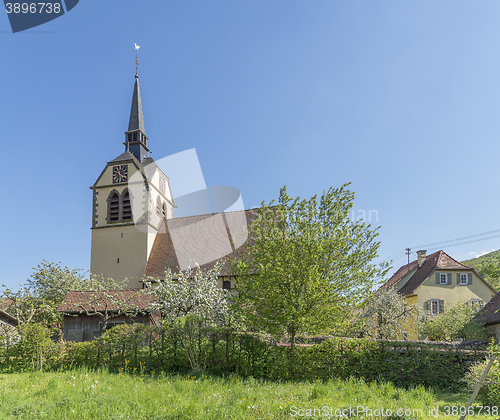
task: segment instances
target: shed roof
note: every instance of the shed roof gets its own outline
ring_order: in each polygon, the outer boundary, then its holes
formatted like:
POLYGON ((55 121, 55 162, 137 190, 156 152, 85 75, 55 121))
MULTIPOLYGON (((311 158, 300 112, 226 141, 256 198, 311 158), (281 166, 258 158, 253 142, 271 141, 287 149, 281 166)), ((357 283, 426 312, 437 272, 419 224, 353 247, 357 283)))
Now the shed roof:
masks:
POLYGON ((85 310, 101 312, 107 310, 111 312, 116 312, 125 308, 144 311, 148 309, 150 304, 153 300, 152 296, 139 289, 129 289, 125 290, 95 291, 70 291, 65 298, 57 310, 60 312, 71 313, 80 313, 85 310))

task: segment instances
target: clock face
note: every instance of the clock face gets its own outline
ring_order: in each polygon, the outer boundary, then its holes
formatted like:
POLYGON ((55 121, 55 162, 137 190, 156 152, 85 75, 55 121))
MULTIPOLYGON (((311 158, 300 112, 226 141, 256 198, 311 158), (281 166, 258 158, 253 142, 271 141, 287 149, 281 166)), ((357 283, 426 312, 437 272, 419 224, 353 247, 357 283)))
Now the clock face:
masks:
POLYGON ((119 183, 126 182, 128 178, 128 165, 121 165, 117 166, 113 166, 113 183, 119 183))
POLYGON ((164 177, 160 175, 159 184, 159 188, 162 193, 165 194, 166 184, 165 178, 164 177))

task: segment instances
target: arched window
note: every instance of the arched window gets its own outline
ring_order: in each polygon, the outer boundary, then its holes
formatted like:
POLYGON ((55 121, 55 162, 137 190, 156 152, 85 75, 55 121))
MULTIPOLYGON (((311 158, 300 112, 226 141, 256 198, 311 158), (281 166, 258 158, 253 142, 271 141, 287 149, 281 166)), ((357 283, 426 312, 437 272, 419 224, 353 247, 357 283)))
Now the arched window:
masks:
POLYGON ((119 197, 117 193, 115 192, 111 197, 108 204, 109 208, 109 222, 114 222, 119 220, 119 197))
POLYGON ((162 208, 162 216, 163 218, 167 218, 167 207, 165 202, 164 201, 162 208))
POLYGON ((161 201, 160 196, 157 197, 156 206, 156 213, 159 215, 161 215, 161 201))
POLYGON ((122 202, 122 216, 121 220, 131 220, 132 218, 132 210, 130 196, 129 192, 127 191, 123 197, 122 202))

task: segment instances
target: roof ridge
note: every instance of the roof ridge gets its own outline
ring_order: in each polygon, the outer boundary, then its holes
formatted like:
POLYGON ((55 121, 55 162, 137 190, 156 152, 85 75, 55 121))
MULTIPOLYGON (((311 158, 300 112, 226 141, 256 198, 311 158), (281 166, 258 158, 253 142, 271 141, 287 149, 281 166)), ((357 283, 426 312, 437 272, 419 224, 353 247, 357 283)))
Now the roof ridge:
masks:
POLYGON ((227 212, 225 211, 223 212, 207 213, 197 215, 193 215, 180 217, 175 217, 167 219, 167 222, 171 220, 178 220, 192 218, 203 216, 212 216, 220 214, 227 214, 241 212, 248 212, 255 209, 246 209, 242 210, 235 210, 227 212))
POLYGON ((144 290, 140 288, 137 288, 133 289, 120 289, 94 290, 87 289, 85 290, 69 290, 68 293, 72 293, 70 292, 77 293, 96 292, 113 292, 132 291, 140 291, 144 290))
POLYGON ((438 251, 444 254, 451 259, 457 263, 461 265, 466 268, 470 268, 468 269, 474 268, 469 266, 468 266, 459 261, 458 261, 445 252, 445 251, 442 250, 438 251))

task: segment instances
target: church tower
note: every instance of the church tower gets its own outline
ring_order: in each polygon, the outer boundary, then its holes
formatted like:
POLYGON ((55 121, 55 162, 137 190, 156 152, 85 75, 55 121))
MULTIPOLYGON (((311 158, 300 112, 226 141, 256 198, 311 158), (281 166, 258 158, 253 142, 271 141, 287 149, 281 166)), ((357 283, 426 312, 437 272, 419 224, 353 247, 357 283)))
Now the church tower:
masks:
POLYGON ((145 270, 162 217, 172 218, 174 204, 168 178, 148 154, 150 150, 145 132, 138 76, 136 73, 128 129, 125 133, 125 152, 108 163, 93 186, 92 225, 91 274, 120 281, 128 279, 128 288, 142 288, 140 281, 145 270))

